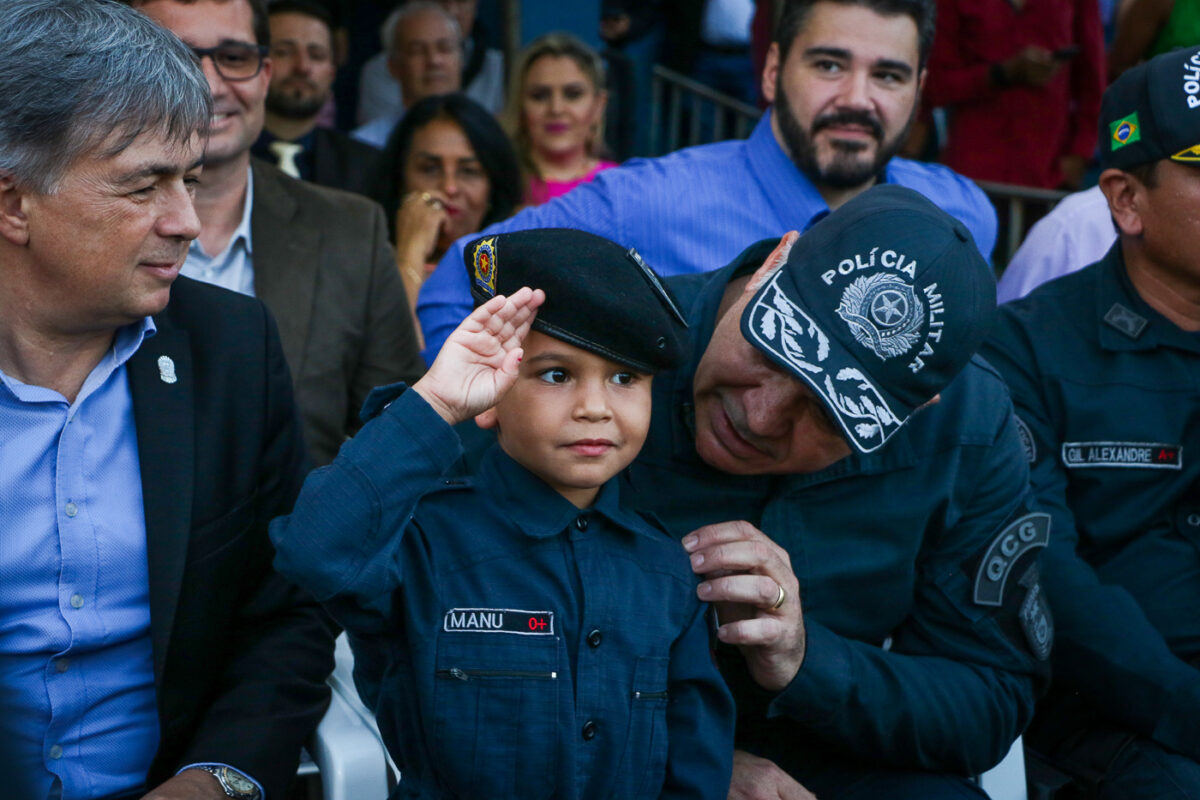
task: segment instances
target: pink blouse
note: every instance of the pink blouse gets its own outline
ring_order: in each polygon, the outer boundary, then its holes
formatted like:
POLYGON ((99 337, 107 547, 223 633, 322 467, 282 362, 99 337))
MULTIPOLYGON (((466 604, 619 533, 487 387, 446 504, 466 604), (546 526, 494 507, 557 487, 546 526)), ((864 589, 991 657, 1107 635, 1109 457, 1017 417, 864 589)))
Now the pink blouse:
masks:
POLYGON ((543 180, 535 176, 530 178, 524 200, 527 206, 539 205, 566 193, 581 183, 590 182, 600 171, 618 166, 616 162, 606 161, 599 161, 593 169, 581 177, 565 181, 543 180))

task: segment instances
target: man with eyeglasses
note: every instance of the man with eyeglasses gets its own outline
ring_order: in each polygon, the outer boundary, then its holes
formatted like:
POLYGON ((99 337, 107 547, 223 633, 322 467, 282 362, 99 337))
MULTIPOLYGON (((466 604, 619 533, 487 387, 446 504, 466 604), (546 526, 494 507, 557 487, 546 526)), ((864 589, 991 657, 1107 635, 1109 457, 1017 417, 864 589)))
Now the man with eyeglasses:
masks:
POLYGON ((304 423, 304 434, 315 464, 329 463, 344 440, 358 429, 358 409, 372 387, 400 380, 414 381, 422 372, 411 315, 388 242, 384 216, 377 205, 361 197, 295 180, 269 164, 251 159, 250 150, 264 125, 265 103, 272 67, 267 52, 270 34, 265 0, 126 0, 176 35, 198 55, 212 95, 213 112, 195 206, 203 228, 191 245, 182 274, 261 298, 276 317, 304 423))

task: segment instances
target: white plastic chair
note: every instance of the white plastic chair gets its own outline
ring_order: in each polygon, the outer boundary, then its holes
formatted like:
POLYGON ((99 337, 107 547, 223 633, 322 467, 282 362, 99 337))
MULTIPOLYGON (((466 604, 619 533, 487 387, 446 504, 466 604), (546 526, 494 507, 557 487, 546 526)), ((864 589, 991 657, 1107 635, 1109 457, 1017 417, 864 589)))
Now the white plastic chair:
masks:
POLYGON ((373 716, 358 697, 352 678, 353 655, 344 632, 336 641, 335 668, 328 680, 332 690, 331 703, 307 748, 319 772, 324 800, 385 800, 391 787, 399 780, 399 773, 388 755, 373 716))
POLYGON ((979 784, 992 800, 1027 800, 1027 795, 1023 743, 1022 739, 1018 737, 1003 760, 990 770, 979 776, 979 784))

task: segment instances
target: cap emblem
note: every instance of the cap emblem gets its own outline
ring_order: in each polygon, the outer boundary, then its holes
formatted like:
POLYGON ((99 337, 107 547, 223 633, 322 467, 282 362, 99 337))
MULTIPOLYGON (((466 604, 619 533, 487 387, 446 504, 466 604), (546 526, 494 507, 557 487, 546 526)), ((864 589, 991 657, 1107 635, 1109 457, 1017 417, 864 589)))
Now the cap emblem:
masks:
POLYGON ((495 237, 491 237, 480 240, 473 251, 473 267, 475 283, 489 296, 495 296, 496 266, 495 237))
POLYGON ((751 343, 767 353, 798 377, 802 376, 833 410, 835 418, 861 451, 870 452, 880 447, 902 424, 871 379, 852 363, 838 358, 840 351, 832 349, 830 339, 813 318, 789 298, 779 282, 781 273, 776 272, 746 312, 743 329, 751 343))
POLYGON ((1141 136, 1140 126, 1137 111, 1110 124, 1110 128, 1112 143, 1112 150, 1114 151, 1140 140, 1141 136))
POLYGON ((924 307, 911 286, 895 275, 884 273, 859 278, 846 286, 836 312, 846 323, 855 340, 883 360, 908 353, 920 341, 920 331, 924 317, 924 307))

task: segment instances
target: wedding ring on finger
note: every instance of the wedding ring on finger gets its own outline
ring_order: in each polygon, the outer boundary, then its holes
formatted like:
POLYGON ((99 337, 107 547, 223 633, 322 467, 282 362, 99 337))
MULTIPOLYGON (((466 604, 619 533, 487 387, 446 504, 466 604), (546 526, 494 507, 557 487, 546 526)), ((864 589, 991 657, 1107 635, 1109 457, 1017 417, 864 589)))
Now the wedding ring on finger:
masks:
POLYGON ((772 610, 777 610, 783 605, 786 600, 787 594, 783 586, 779 583, 778 588, 778 595, 774 603, 771 607, 772 610))
POLYGON ((423 191, 420 196, 421 201, 427 205, 439 209, 443 207, 442 202, 427 191, 423 191))

